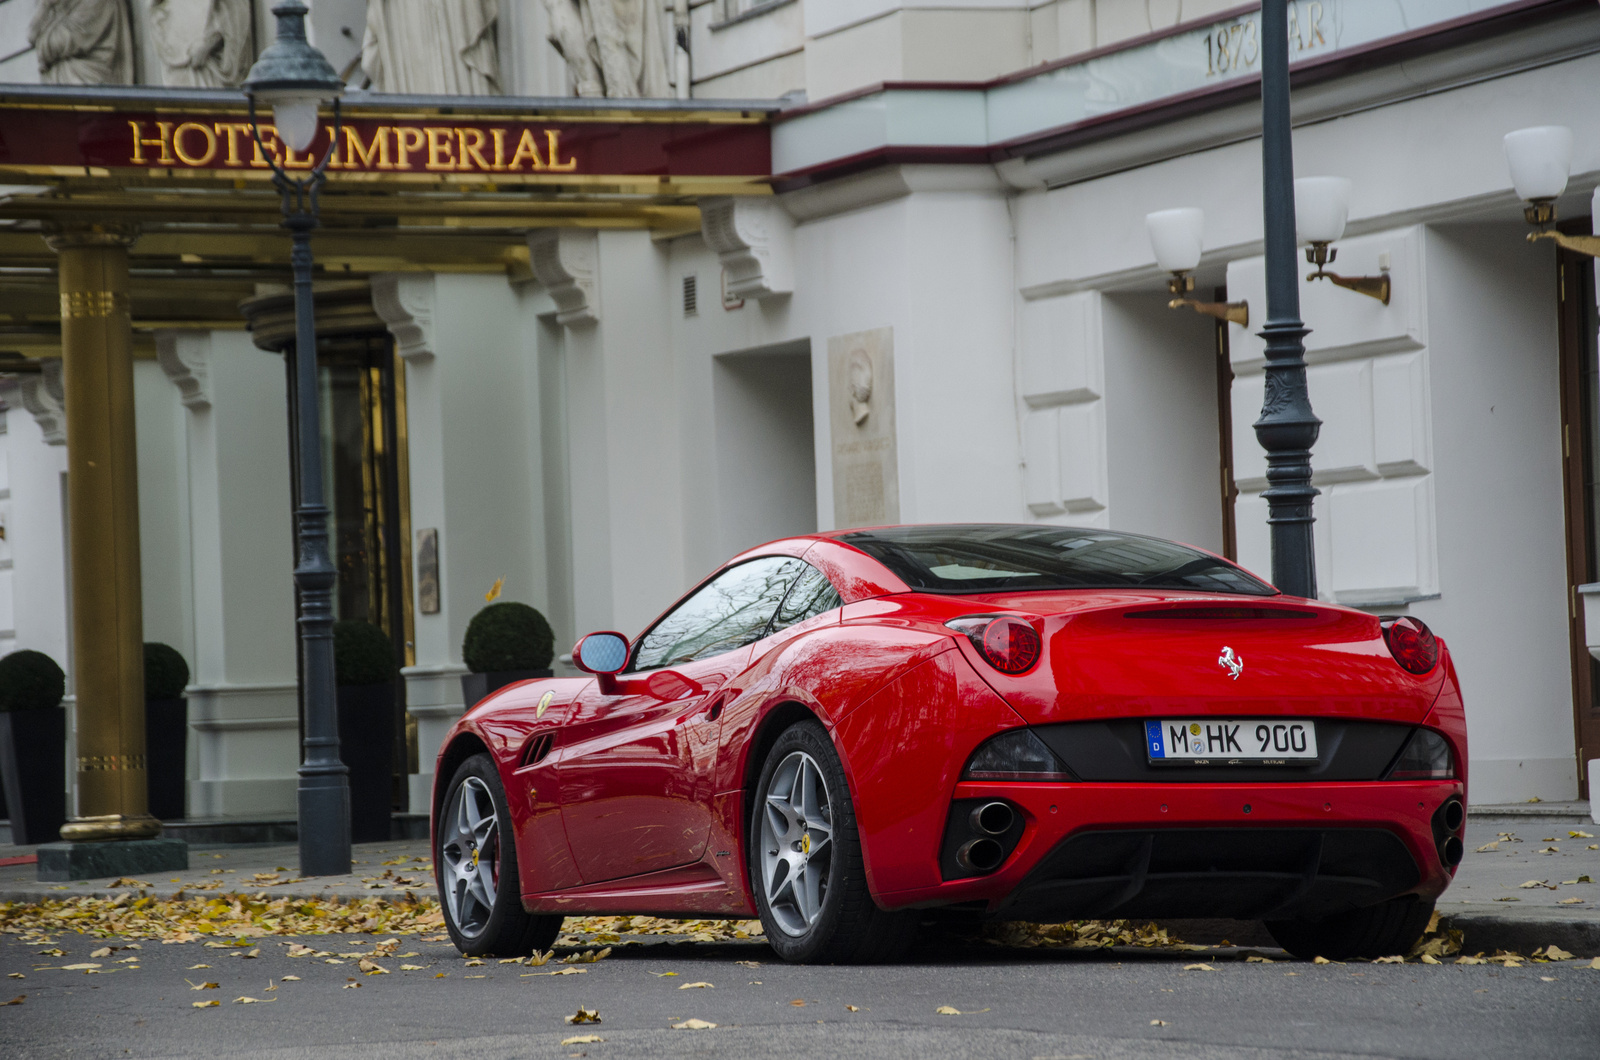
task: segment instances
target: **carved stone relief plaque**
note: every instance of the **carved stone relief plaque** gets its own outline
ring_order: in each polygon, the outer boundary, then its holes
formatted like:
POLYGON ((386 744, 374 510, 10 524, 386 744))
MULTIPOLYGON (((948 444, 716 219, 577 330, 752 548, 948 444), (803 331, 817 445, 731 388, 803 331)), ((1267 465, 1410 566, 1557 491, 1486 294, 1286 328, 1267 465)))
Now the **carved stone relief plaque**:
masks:
POLYGON ((899 509, 893 375, 893 329, 887 327, 829 338, 829 392, 835 529, 898 523, 899 509))
POLYGON ((440 610, 439 564, 438 553, 438 531, 434 528, 418 530, 417 535, 417 580, 418 610, 423 614, 437 614, 440 610))

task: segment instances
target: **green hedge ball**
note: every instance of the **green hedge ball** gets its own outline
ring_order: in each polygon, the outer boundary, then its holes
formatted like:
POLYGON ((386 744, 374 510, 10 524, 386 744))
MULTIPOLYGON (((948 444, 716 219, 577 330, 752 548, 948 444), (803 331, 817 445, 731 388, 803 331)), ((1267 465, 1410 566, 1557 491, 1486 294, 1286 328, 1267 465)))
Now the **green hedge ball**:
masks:
POLYGON ((384 684, 393 682, 398 670, 393 642, 377 624, 361 620, 335 621, 333 628, 336 680, 337 685, 351 686, 384 684))
POLYGON ((540 670, 549 667, 554 655, 554 633, 545 617, 530 605, 514 602, 501 602, 484 607, 471 620, 466 631, 463 646, 463 659, 471 672, 480 673, 499 671, 540 670))
POLYGON ((146 700, 163 700, 181 698, 190 680, 190 670, 182 655, 169 645, 158 642, 146 642, 144 646, 145 696, 146 700))
POLYGON ((59 706, 65 696, 65 674, 57 663, 44 653, 26 649, 13 652, 0 659, 0 711, 23 711, 52 709, 59 706))

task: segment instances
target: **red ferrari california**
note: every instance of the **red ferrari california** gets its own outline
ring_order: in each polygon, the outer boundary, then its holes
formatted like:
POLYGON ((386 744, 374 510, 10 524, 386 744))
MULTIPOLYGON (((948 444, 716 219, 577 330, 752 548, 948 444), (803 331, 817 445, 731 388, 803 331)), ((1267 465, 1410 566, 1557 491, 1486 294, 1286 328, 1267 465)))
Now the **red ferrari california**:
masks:
POLYGON ((452 940, 466 954, 518 955, 551 945, 566 914, 633 914, 673 917, 760 917, 771 946, 787 961, 873 961, 901 954, 929 909, 1000 920, 1210 917, 1260 919, 1290 953, 1334 957, 1403 953, 1421 934, 1464 852, 1466 735, 1462 702, 1448 652, 1423 624, 1285 596, 1229 561, 1189 546, 1119 532, 1034 525, 922 525, 833 532, 775 541, 737 556, 684 596, 633 641, 611 631, 584 636, 572 659, 589 676, 528 681, 501 690, 468 709, 441 746, 432 809, 436 877, 452 940))

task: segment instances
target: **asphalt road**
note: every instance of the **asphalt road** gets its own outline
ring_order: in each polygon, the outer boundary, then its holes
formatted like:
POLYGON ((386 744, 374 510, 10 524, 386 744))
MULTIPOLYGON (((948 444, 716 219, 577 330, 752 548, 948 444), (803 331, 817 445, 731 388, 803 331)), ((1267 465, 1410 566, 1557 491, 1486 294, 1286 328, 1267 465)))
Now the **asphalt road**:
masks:
POLYGON ((208 1057, 429 1058, 820 1057, 1003 1060, 1230 1057, 1537 1057, 1593 1059, 1600 1044, 1600 970, 1578 962, 1502 967, 1305 963, 1271 951, 1274 963, 1245 963, 1242 953, 1012 949, 933 936, 899 966, 799 967, 776 963, 764 943, 662 943, 628 946, 572 975, 492 961, 470 967, 449 944, 402 936, 397 955, 378 959, 390 974, 363 974, 354 955, 372 949, 373 935, 261 939, 258 954, 152 941, 96 959, 89 955, 106 941, 66 934, 57 957, 12 936, 0 940, 0 961, 4 998, 25 994, 22 1004, 0 1007, 0 1051, 10 1060, 50 1057, 208 1057), (598 1011, 601 1023, 575 1027, 563 1021, 581 1007, 598 1011), (303 942, 335 956, 288 957, 291 942, 303 942), (671 1029, 690 1018, 717 1024, 713 1029, 671 1029), (603 1042, 562 1045, 563 1038, 597 1034, 603 1042), (99 963, 93 972, 62 965, 99 963))

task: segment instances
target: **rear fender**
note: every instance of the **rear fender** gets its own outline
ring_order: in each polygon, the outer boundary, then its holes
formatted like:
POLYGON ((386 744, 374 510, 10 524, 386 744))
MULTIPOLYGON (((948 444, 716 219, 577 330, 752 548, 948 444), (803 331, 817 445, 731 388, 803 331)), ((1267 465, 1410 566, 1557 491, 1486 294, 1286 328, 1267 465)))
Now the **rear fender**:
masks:
POLYGON ((939 884, 938 848, 950 802, 965 761, 983 740, 997 733, 1024 724, 1024 720, 982 681, 951 643, 949 648, 898 678, 837 724, 834 735, 852 793, 869 887, 876 894, 939 884))

